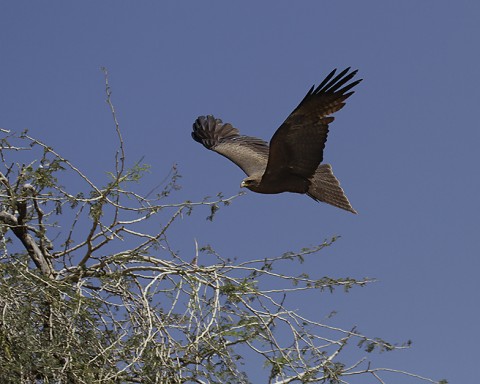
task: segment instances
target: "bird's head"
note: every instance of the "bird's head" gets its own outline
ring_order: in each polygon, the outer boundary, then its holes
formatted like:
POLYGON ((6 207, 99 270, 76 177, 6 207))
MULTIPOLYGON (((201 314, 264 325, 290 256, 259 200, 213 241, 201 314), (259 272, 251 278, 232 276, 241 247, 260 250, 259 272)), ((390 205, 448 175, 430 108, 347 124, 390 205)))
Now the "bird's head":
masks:
POLYGON ((258 187, 260 180, 257 178, 251 176, 246 178, 242 181, 240 186, 243 187, 247 188, 251 190, 255 190, 258 187))

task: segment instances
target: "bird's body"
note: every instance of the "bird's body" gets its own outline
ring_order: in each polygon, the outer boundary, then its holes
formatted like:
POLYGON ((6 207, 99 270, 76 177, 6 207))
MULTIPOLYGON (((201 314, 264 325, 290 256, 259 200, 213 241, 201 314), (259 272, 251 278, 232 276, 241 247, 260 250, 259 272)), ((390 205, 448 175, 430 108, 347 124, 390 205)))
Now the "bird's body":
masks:
POLYGON ((269 144, 258 138, 240 135, 238 130, 228 123, 224 124, 221 119, 217 119, 210 115, 198 117, 193 125, 192 137, 196 141, 202 143, 205 147, 226 157, 239 166, 249 176, 242 181, 241 186, 258 193, 271 194, 286 192, 306 194, 315 200, 324 202, 346 210, 356 214, 344 193, 329 164, 321 164, 328 133, 328 125, 335 119, 330 115, 345 106, 345 100, 354 93, 351 89, 362 80, 357 80, 346 85, 355 75, 357 71, 349 72, 349 67, 336 76, 333 70, 317 88, 312 87, 305 97, 274 134, 269 144))

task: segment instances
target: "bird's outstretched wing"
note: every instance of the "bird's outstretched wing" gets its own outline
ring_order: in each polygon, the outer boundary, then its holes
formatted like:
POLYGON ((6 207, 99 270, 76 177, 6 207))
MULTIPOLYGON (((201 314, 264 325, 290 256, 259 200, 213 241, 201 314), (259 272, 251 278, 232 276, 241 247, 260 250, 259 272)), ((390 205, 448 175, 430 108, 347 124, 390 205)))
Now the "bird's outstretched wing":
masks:
POLYGON ((264 180, 272 180, 287 179, 289 174, 309 178, 313 175, 323 159, 323 153, 328 133, 328 125, 335 119, 331 115, 342 108, 345 104, 345 100, 355 92, 350 90, 359 83, 362 79, 346 84, 357 74, 356 70, 349 73, 350 67, 335 76, 335 69, 317 87, 313 86, 301 102, 278 129, 273 136, 270 142, 270 152, 264 180))
POLYGON ((202 144, 208 149, 212 150, 222 155, 232 161, 244 171, 249 176, 253 174, 263 174, 267 163, 269 151, 268 143, 258 138, 240 135, 238 130, 228 123, 223 123, 221 119, 217 119, 211 115, 198 117, 194 122, 192 136, 194 140, 202 144))

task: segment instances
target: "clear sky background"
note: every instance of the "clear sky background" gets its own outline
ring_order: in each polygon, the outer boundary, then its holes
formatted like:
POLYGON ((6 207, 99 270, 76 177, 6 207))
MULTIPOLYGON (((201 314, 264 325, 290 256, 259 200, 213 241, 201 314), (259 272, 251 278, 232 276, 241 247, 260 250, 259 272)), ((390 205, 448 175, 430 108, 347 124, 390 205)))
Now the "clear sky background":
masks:
POLYGON ((294 194, 267 196, 250 192, 219 212, 213 223, 205 222, 206 208, 176 224, 174 245, 186 255, 193 250, 193 238, 212 245, 223 256, 244 259, 277 255, 306 246, 313 246, 337 234, 343 238, 303 266, 312 276, 353 277, 376 277, 379 282, 350 292, 309 296, 295 304, 309 318, 324 320, 331 310, 339 311, 330 324, 348 327, 355 325, 364 333, 397 342, 413 339, 412 349, 371 357, 380 364, 456 383, 478 382, 480 303, 479 134, 480 2, 474 0, 318 1, 202 1, 81 1, 4 1, 0 2, 0 127, 18 131, 28 128, 30 133, 51 145, 97 181, 106 180, 105 172, 112 169, 115 144, 114 130, 105 100, 102 66, 108 67, 113 96, 131 164, 143 157, 153 167, 143 186, 146 192, 164 179, 173 163, 178 163, 183 189, 173 197, 176 201, 195 200, 221 192, 227 196, 237 193, 244 174, 236 166, 191 140, 191 126, 197 115, 212 114, 234 124, 243 133, 268 139, 310 88, 334 68, 354 67, 364 79, 331 126, 324 161, 331 163, 358 216, 294 194))

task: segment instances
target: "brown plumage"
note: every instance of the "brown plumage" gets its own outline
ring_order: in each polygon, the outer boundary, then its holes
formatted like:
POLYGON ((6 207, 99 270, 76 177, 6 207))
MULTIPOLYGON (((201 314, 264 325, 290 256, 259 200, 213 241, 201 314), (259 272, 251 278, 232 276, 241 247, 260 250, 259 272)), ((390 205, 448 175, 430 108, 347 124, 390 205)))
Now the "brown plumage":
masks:
POLYGON ((193 125, 192 138, 206 147, 228 158, 240 167, 249 176, 242 181, 241 186, 258 193, 270 194, 288 192, 306 194, 315 200, 324 202, 356 214, 344 193, 329 164, 320 164, 323 160, 323 151, 327 140, 329 124, 334 121, 333 113, 343 108, 346 99, 355 92, 350 90, 363 80, 362 79, 346 84, 358 73, 348 68, 335 76, 335 69, 326 77, 318 87, 312 87, 300 103, 277 130, 270 141, 270 145, 258 138, 240 135, 238 130, 228 123, 224 124, 221 119, 217 119, 210 115, 198 117, 193 125))

